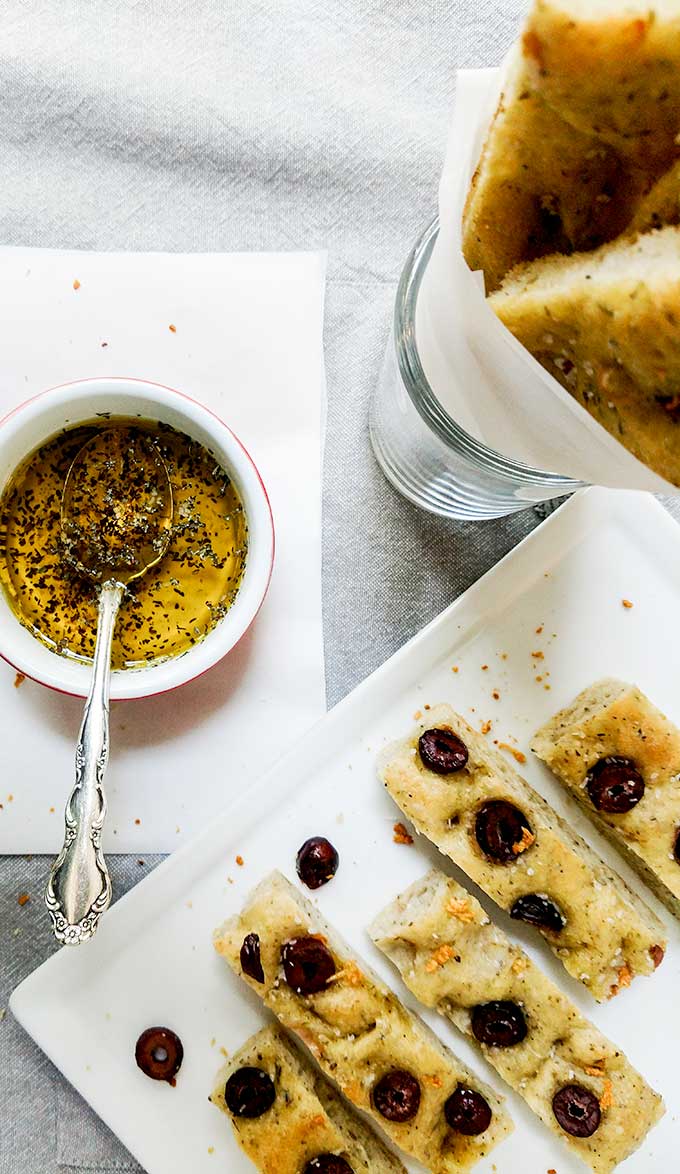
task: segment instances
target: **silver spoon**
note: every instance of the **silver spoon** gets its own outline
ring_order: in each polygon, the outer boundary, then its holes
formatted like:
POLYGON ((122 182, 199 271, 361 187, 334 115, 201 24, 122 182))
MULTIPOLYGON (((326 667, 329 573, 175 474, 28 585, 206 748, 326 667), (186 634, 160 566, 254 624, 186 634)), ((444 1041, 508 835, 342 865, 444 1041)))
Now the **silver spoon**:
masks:
POLYGON ((161 560, 170 542, 173 511, 172 491, 166 466, 152 439, 134 428, 110 428, 98 433, 79 450, 67 474, 62 495, 61 532, 67 558, 81 572, 100 584, 98 623, 91 687, 85 706, 75 757, 75 784, 65 808, 65 835, 63 847, 51 870, 44 899, 51 917, 55 936, 62 944, 77 945, 93 936, 111 898, 111 881, 100 844, 106 808, 103 780, 109 753, 109 702, 111 646, 117 614, 127 585, 161 560))

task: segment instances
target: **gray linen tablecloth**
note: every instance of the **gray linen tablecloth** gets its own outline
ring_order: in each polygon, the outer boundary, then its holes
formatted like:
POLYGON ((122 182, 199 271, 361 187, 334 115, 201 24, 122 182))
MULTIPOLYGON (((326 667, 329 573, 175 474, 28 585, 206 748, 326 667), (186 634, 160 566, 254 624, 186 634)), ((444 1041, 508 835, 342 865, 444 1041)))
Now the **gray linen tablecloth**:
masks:
MULTIPOLYGON (((396 280, 408 248, 433 212, 457 67, 496 64, 518 25, 519 0, 107 0, 5 0, 0 9, 0 244, 107 249, 214 250, 326 248, 329 252, 326 346, 329 403, 324 480, 324 621, 329 705, 337 701, 528 533, 539 518, 531 511, 492 524, 451 524, 418 512, 392 492, 374 463, 366 435, 367 404, 382 360, 396 280)), ((0 1174, 44 1174, 140 1169, 8 1015, 0 1023, 0 1174)), ((6 1008, 11 989, 55 949, 39 899, 18 908, 19 892, 41 893, 47 860, 20 858, 0 861, 0 1008, 6 1008)), ((110 858, 115 890, 119 896, 149 872, 156 859, 110 858)))

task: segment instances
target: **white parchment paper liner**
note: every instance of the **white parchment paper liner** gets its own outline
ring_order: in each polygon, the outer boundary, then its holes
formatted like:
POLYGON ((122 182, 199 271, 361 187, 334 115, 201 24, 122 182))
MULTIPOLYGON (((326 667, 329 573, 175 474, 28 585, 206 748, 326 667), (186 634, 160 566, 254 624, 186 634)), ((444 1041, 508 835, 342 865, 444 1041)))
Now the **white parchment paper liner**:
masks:
POLYGON ((679 490, 634 457, 578 404, 505 328, 485 302, 482 275, 470 273, 461 253, 461 218, 467 189, 501 90, 502 69, 459 71, 455 108, 440 187, 440 232, 418 297, 417 334, 421 360, 431 386, 451 416, 472 435, 494 450, 536 468, 604 486, 675 493, 679 490))

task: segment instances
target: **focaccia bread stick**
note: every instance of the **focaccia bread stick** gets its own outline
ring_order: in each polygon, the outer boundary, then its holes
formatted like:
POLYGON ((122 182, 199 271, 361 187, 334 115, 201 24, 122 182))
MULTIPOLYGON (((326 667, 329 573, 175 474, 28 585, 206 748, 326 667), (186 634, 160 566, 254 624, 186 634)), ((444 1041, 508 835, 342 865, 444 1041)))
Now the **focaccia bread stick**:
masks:
POLYGON ((561 710, 536 733, 531 746, 597 825, 673 913, 680 914, 680 732, 636 686, 608 678, 582 691, 571 705, 561 710))
POLYGON ((479 902, 455 881, 434 870, 404 892, 378 916, 369 931, 376 944, 396 965, 407 987, 425 1006, 437 1009, 479 1046, 488 1062, 521 1095, 549 1129, 569 1146, 597 1174, 607 1174, 636 1149, 664 1112, 663 1103, 621 1052, 592 1025, 516 944, 491 923, 479 902))
POLYGON ((487 741, 447 704, 432 708, 411 736, 384 750, 378 770, 386 788, 409 820, 491 897, 515 917, 537 927, 569 973, 581 981, 599 1001, 611 997, 639 974, 650 974, 663 958, 666 939, 662 924, 641 899, 593 851, 487 741), (535 897, 547 900, 550 913, 537 913, 535 897))
POLYGON ((236 1138, 243 1151, 263 1174, 406 1174, 404 1165, 390 1152, 361 1118, 353 1112, 302 1053, 275 1027, 267 1027, 248 1040, 220 1070, 210 1100, 230 1118, 236 1138))
POLYGON ((402 1006, 396 996, 362 963, 309 902, 280 873, 274 872, 255 889, 242 912, 215 932, 215 948, 285 1026, 306 1044, 324 1071, 353 1104, 367 1113, 404 1152, 422 1162, 435 1174, 452 1174, 468 1170, 513 1128, 498 1096, 477 1078, 445 1047, 423 1022, 402 1006))

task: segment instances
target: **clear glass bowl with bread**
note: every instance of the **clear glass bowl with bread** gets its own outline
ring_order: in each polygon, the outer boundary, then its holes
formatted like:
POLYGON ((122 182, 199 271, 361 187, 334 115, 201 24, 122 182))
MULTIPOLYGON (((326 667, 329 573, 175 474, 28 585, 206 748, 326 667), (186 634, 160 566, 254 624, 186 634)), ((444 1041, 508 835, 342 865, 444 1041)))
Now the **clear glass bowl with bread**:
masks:
POLYGON ((471 106, 470 75, 459 75, 457 109, 440 191, 441 234, 418 285, 421 291, 439 282, 436 309, 417 307, 405 329, 406 346, 396 332, 373 412, 374 446, 385 472, 415 501, 453 516, 484 517, 518 508, 554 487, 553 497, 581 482, 674 492, 680 484, 680 408, 677 327, 680 316, 680 22, 677 11, 605 2, 588 7, 575 0, 534 0, 500 72, 477 70, 477 96, 471 106), (422 368, 442 410, 455 417, 459 435, 447 435, 446 469, 437 471, 430 444, 424 460, 408 412, 403 410, 404 388, 415 375, 417 394, 409 387, 411 403, 423 398, 422 380, 406 352, 416 341, 422 368), (458 491, 470 469, 474 468, 472 505, 458 491), (411 435, 401 448, 393 442, 398 417, 411 435), (440 320, 436 347, 427 336, 428 318, 440 320), (447 370, 437 369, 437 348, 446 356, 447 370), (485 473, 493 478, 491 497, 486 497, 485 473), (447 384, 459 381, 457 396, 449 397, 447 384), (438 268, 451 270, 444 279, 429 274, 438 268), (457 487, 449 492, 446 473, 457 487), (475 353, 471 366, 465 348, 475 353))

